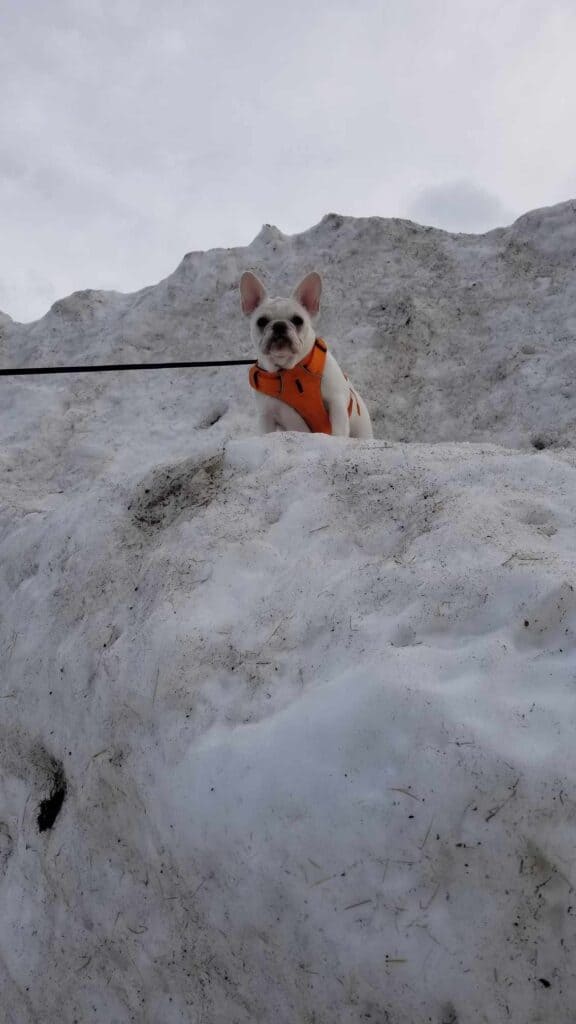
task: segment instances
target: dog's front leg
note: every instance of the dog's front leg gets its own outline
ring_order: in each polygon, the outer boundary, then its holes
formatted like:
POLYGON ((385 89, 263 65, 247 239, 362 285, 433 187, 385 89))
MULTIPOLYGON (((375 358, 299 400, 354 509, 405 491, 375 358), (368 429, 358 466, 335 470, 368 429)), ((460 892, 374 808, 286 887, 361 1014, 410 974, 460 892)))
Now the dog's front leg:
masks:
POLYGON ((346 400, 337 399, 330 402, 328 410, 333 436, 344 437, 349 437, 350 433, 350 422, 348 414, 346 400))
POLYGON ((277 425, 275 414, 273 409, 265 407, 259 411, 259 426, 261 433, 268 433, 276 431, 277 425))

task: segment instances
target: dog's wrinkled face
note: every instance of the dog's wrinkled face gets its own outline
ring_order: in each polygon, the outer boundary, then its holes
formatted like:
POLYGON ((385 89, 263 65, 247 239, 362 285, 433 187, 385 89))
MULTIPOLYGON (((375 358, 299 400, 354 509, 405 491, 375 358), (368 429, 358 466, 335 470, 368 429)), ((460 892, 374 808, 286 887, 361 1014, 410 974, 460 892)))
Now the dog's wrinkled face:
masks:
POLYGON ((277 368, 288 368, 300 361, 309 350, 310 342, 314 341, 315 334, 307 310, 297 302, 291 299, 273 298, 264 301, 257 309, 251 320, 251 333, 261 355, 277 368))
POLYGON ((270 298, 258 277, 250 271, 242 275, 240 287, 243 314, 251 317, 251 335, 258 349, 259 361, 264 368, 271 371, 290 368, 306 356, 313 346, 316 335, 311 319, 318 313, 321 290, 321 279, 317 273, 310 274, 296 287, 291 298, 270 298))

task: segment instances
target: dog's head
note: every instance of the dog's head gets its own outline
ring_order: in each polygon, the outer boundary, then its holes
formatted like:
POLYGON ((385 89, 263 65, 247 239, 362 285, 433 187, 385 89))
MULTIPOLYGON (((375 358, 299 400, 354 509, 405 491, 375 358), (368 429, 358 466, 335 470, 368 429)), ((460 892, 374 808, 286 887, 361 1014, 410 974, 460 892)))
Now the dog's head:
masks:
POLYGON ((289 298, 273 298, 268 296, 265 287, 255 274, 249 271, 243 274, 240 283, 241 304, 243 313, 251 318, 251 335, 258 349, 259 360, 263 368, 271 371, 290 368, 306 356, 313 346, 316 336, 312 321, 319 311, 322 282, 318 273, 312 272, 303 279, 289 298))

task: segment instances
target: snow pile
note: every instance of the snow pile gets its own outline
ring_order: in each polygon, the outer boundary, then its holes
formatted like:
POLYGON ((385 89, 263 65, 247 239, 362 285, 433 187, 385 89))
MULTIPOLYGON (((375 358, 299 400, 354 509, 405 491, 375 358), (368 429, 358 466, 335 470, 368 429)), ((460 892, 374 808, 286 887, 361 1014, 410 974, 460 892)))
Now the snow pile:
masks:
MULTIPOLYGON (((250 267, 262 274, 274 292, 287 293, 305 269, 318 268, 326 281, 320 329, 371 405, 377 435, 387 439, 432 442, 450 440, 487 441, 526 448, 535 442, 555 447, 573 442, 575 422, 576 336, 576 201, 524 215, 513 226, 480 236, 455 235, 400 220, 346 218, 331 214, 306 233, 290 237, 266 226, 248 248, 188 254, 171 277, 132 296, 84 290, 56 303, 46 317, 32 325, 0 324, 0 353, 4 366, 40 362, 207 358, 253 356, 245 323, 239 314, 237 284, 242 271, 250 267)), ((227 371, 227 378, 186 375, 177 379, 186 396, 212 395, 217 408, 246 403, 245 377, 227 371)), ((69 394, 83 395, 82 382, 66 386, 69 394)), ((250 418, 241 418, 242 430, 249 429, 250 418)), ((92 382, 85 393, 93 396, 92 382)))
POLYGON ((330 218, 294 239, 266 228, 249 249, 191 255, 164 283, 133 296, 80 293, 62 301, 35 325, 0 324, 2 363, 251 354, 234 291, 241 269, 254 266, 282 285, 313 265, 324 271, 329 295, 321 330, 366 396, 382 440, 358 443, 296 435, 255 436, 244 369, 2 381, 0 786, 0 980, 6 1021, 210 1022, 426 1024, 569 1021, 574 1003, 576 779, 573 734, 576 667, 574 365, 576 213, 568 203, 482 237, 452 236, 403 222, 330 218))

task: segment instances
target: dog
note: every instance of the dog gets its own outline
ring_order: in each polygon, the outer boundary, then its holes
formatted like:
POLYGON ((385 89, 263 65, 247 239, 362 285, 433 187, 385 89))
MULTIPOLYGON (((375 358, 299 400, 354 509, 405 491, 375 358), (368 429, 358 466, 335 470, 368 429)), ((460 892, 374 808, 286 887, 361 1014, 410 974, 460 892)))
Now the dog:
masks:
POLYGON ((265 433, 276 431, 322 432, 338 437, 373 438, 370 416, 364 402, 349 382, 323 340, 317 337, 312 323, 319 312, 322 283, 320 275, 315 272, 309 273, 297 286, 289 298, 269 297, 263 284, 253 272, 247 271, 241 276, 240 291, 242 312, 250 319, 251 336, 258 350, 258 362, 250 369, 250 384, 255 391, 258 405, 260 429, 265 433))

